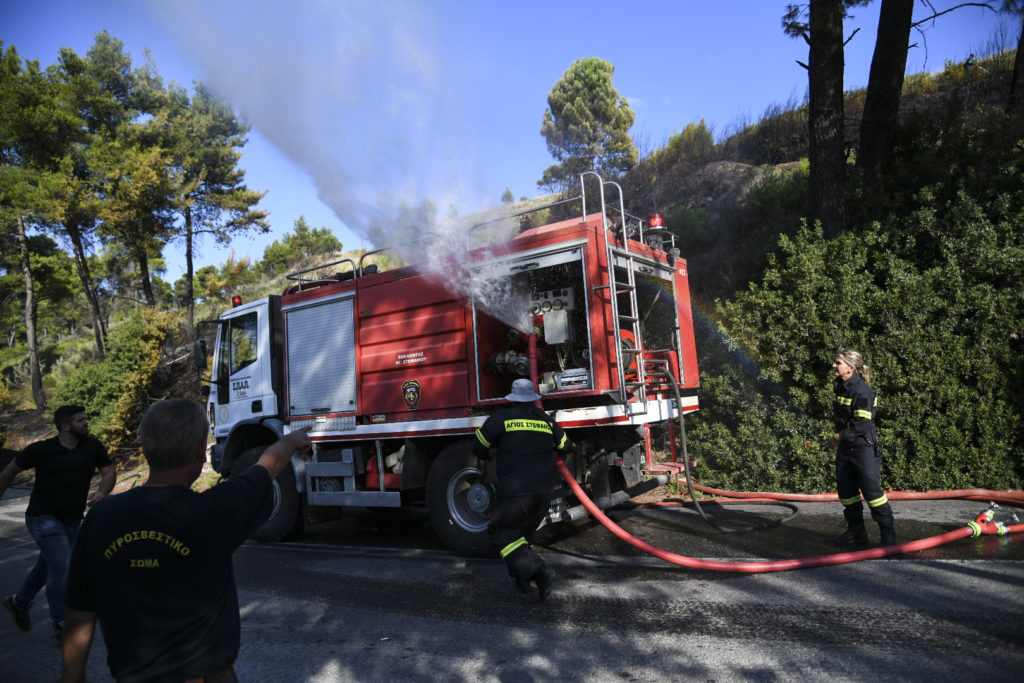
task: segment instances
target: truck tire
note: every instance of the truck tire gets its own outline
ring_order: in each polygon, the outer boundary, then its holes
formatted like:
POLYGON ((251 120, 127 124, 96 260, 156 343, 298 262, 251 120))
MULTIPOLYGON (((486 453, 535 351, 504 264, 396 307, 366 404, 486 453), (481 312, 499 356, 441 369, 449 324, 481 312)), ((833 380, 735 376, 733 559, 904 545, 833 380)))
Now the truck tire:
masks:
MULTIPOLYGON (((289 463, 272 483, 273 505, 269 519, 252 534, 251 538, 258 541, 267 542, 283 541, 300 533, 303 525, 302 502, 301 497, 296 488, 294 471, 289 463)), ((239 473, 255 463, 268 446, 263 445, 250 448, 243 452, 232 466, 231 474, 239 473)))
POLYGON ((449 444, 435 459, 430 469, 427 484, 427 503, 432 525, 443 544, 456 554, 468 557, 492 557, 498 554, 488 535, 489 508, 492 497, 489 487, 483 482, 477 459, 472 453, 471 442, 464 440, 449 444))

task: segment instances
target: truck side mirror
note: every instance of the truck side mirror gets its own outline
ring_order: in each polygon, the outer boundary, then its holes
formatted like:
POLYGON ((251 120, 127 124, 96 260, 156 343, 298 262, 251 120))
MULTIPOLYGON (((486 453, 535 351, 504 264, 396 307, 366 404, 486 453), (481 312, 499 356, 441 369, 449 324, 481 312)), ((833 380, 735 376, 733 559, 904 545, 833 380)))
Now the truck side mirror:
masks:
POLYGON ((197 371, 201 371, 206 368, 207 360, 207 353, 205 340, 199 339, 194 342, 193 355, 193 361, 197 371))

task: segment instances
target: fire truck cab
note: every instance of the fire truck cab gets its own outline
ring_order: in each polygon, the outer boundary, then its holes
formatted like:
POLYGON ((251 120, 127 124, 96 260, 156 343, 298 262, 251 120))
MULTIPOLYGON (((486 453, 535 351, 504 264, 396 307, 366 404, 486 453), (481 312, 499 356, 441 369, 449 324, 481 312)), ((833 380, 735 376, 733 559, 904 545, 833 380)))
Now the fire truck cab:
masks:
MULTIPOLYGON (((292 456, 291 466, 276 479, 272 518, 255 534, 259 540, 281 540, 297 533, 303 524, 345 507, 393 507, 426 503, 436 533, 448 548, 465 555, 492 554, 485 527, 493 500, 493 476, 472 454, 473 433, 501 405, 515 378, 530 377, 543 395, 543 407, 564 427, 578 449, 567 464, 579 482, 599 499, 639 485, 650 471, 650 428, 697 409, 698 377, 686 265, 659 217, 640 219, 625 212, 618 186, 588 173, 581 181, 580 214, 526 230, 505 242, 468 251, 439 268, 416 264, 382 272, 368 263, 370 254, 290 275, 292 283, 282 294, 232 307, 217 319, 208 407, 213 438, 212 466, 227 477, 254 463, 263 449, 290 429, 311 427, 312 453, 292 456), (607 206, 603 197, 609 187, 619 192, 619 207, 607 206), (589 215, 585 181, 598 187, 589 215)), ((566 486, 553 491, 549 522, 569 519, 576 502, 566 486)), ((205 366, 205 354, 199 351, 196 364, 205 366)))

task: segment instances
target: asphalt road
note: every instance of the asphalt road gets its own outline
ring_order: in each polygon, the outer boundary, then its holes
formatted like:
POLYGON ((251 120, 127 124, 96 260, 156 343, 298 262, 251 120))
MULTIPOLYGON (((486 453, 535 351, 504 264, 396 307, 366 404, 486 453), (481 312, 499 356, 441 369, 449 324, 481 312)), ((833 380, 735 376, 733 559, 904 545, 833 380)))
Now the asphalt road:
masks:
MULTIPOLYGON (((236 668, 242 681, 689 681, 803 681, 807 680, 1018 681, 1024 660, 1024 537, 967 538, 924 552, 830 567, 753 575, 687 570, 639 553, 590 520, 541 529, 537 544, 557 576, 556 592, 547 603, 517 593, 499 561, 456 558, 440 548, 422 511, 363 511, 311 529, 293 543, 243 546, 235 557, 242 613, 242 649, 236 668)), ((632 533, 674 553, 732 561, 816 556, 832 552, 831 538, 841 531, 837 504, 704 506, 723 529, 714 528, 687 507, 624 509, 611 515, 632 533)), ((44 596, 40 595, 31 613, 38 626, 28 634, 19 633, 5 615, 0 616, 0 680, 49 681, 59 678, 59 653, 50 641, 44 596)), ((10 490, 0 504, 0 586, 12 593, 33 562, 35 547, 21 523, 26 490, 10 490)), ((930 536, 963 526, 985 508, 984 502, 943 501, 894 504, 900 542, 930 536)), ((95 644, 90 663, 90 681, 107 681, 102 642, 95 644)))

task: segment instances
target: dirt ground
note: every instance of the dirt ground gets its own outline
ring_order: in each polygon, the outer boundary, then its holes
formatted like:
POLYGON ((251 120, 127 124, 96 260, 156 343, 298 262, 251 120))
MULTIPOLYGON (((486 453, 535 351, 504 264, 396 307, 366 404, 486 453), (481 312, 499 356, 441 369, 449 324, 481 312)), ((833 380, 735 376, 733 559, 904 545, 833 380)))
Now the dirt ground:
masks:
POLYGON ((32 442, 49 436, 54 429, 52 421, 52 416, 38 410, 0 411, 0 446, 6 450, 19 451, 32 442))

